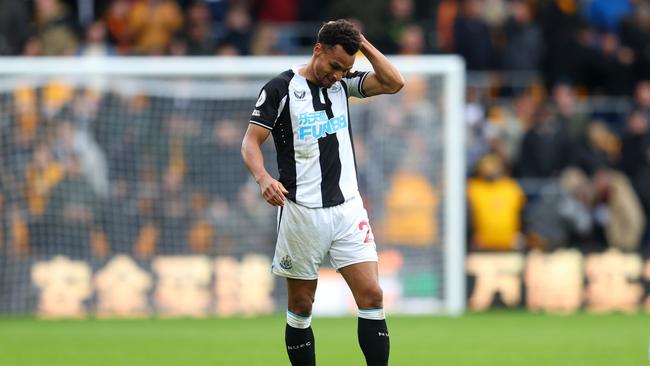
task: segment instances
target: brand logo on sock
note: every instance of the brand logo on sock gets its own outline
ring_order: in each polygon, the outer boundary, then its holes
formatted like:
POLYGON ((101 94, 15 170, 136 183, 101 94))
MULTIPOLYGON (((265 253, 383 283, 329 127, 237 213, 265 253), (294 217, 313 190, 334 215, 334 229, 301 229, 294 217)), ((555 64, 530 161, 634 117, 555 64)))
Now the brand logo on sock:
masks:
POLYGON ((285 255, 280 261, 280 267, 286 270, 288 270, 292 269, 293 265, 292 264, 292 260, 290 256, 289 255, 285 255))
POLYGON ((378 331, 378 336, 390 337, 389 336, 389 335, 387 331, 386 332, 378 331))
POLYGON ((290 350, 296 350, 304 348, 309 347, 311 346, 311 342, 307 342, 302 344, 296 345, 287 345, 287 349, 290 350))

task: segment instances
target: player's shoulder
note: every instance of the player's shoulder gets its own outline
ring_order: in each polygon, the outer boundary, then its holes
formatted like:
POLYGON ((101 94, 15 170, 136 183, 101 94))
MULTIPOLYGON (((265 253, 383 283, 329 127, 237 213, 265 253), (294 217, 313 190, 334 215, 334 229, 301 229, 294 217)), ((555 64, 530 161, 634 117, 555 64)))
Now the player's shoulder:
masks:
POLYGON ((265 84, 265 89, 273 89, 282 91, 283 90, 287 90, 290 82, 294 75, 294 71, 290 69, 277 75, 268 81, 266 85, 265 84))

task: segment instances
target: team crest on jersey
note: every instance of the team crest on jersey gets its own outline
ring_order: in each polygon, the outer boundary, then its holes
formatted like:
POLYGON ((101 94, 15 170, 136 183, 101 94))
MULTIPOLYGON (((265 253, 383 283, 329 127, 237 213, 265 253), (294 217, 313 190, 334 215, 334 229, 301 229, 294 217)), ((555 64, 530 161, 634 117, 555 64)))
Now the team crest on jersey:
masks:
POLYGON ((336 93, 340 92, 341 88, 341 87, 340 83, 336 82, 338 83, 333 84, 330 89, 329 89, 331 93, 336 93))
POLYGON ((294 96, 298 99, 303 99, 305 97, 306 93, 306 91, 304 90, 294 90, 294 96))
POLYGON ((266 99, 266 93, 264 89, 263 89, 255 105, 256 109, 257 108, 264 104, 264 103, 266 99))
POLYGON ((280 264, 280 267, 286 270, 289 270, 293 268, 292 260, 290 256, 289 255, 285 255, 280 261, 279 266, 280 264))

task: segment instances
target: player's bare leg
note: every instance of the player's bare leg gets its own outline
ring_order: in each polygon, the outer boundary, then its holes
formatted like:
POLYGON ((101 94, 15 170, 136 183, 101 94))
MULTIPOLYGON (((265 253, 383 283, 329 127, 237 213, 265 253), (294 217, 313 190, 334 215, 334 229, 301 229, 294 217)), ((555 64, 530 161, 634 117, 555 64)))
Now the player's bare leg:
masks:
POLYGON ((290 361, 293 366, 315 366, 315 349, 314 338, 311 326, 311 315, 317 284, 317 280, 305 280, 291 279, 287 278, 288 296, 288 301, 287 324, 285 334, 285 342, 287 347, 287 351, 290 361))
POLYGON ((388 362, 390 345, 383 307, 383 293, 379 285, 378 276, 377 262, 364 262, 344 267, 339 270, 352 292, 359 310, 358 317, 358 333, 359 343, 365 357, 368 366, 387 366, 388 362))

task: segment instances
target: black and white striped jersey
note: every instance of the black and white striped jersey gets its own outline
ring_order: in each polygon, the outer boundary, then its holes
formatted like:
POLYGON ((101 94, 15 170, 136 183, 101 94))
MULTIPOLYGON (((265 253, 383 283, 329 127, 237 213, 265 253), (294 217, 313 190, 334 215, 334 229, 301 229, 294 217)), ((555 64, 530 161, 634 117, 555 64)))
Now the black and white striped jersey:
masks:
POLYGON ((362 85, 367 72, 350 72, 340 81, 335 83, 328 89, 320 87, 302 77, 298 71, 301 66, 295 66, 272 79, 262 88, 249 122, 271 130, 276 147, 278 168, 280 175, 279 180, 289 192, 288 198, 296 203, 312 208, 337 206, 357 194, 358 190, 355 158, 349 117, 348 98, 352 96, 365 98, 362 85))

